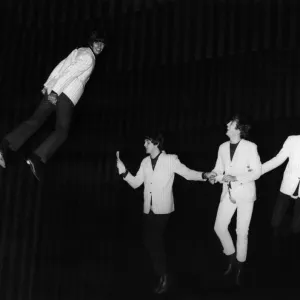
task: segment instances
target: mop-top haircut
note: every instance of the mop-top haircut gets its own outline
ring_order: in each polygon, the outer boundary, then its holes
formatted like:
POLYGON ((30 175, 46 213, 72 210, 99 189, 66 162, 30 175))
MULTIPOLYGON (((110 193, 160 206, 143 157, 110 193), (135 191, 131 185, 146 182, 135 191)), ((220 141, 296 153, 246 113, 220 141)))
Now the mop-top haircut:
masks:
POLYGON ((100 36, 96 30, 94 31, 92 31, 88 40, 89 47, 90 46, 94 45, 92 44, 95 43, 100 42, 106 45, 106 41, 104 36, 100 36))
POLYGON ((145 140, 149 140, 150 141, 155 145, 157 145, 159 150, 162 151, 164 148, 164 138, 162 133, 153 133, 155 134, 147 135, 145 136, 145 140))
POLYGON ((232 121, 236 121, 236 127, 239 131, 240 129, 240 134, 241 138, 247 138, 249 133, 249 131, 251 128, 248 118, 245 115, 237 114, 236 115, 235 114, 231 120, 232 121))

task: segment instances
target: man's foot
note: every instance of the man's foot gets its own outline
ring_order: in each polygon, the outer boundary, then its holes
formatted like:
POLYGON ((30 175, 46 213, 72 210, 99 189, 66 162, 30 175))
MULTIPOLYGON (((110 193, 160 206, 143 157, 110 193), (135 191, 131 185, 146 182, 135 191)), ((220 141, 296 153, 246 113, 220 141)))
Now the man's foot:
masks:
POLYGON ((234 253, 232 254, 227 256, 228 263, 228 267, 226 271, 224 272, 224 276, 227 276, 233 273, 233 271, 236 265, 236 253, 234 253))
POLYGON ((235 283, 237 286, 241 286, 242 282, 243 268, 244 263, 242 262, 237 261, 236 270, 235 283))
POLYGON ((166 274, 165 274, 161 276, 157 287, 156 287, 154 291, 156 294, 160 294, 164 293, 168 290, 169 286, 169 276, 166 274))
POLYGON ((26 163, 30 166, 31 171, 33 174, 37 179, 37 180, 41 181, 42 177, 43 169, 43 163, 39 158, 38 156, 34 155, 33 155, 26 159, 26 163))

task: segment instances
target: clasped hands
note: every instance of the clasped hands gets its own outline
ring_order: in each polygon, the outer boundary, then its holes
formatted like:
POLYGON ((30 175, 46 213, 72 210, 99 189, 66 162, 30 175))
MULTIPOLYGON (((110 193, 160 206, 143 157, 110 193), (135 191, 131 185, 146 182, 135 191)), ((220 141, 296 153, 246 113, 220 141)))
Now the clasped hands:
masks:
MULTIPOLYGON (((54 105, 56 105, 57 101, 57 99, 58 95, 54 92, 52 92, 48 95, 47 96, 47 100, 53 104, 54 105)), ((47 89, 48 88, 44 87, 41 92, 42 92, 43 95, 47 94, 47 89)))
POLYGON ((204 178, 208 179, 208 181, 212 184, 214 184, 216 182, 215 178, 217 175, 217 173, 213 172, 205 172, 204 174, 204 178))
POLYGON ((55 105, 56 105, 57 100, 57 96, 58 96, 56 93, 52 92, 48 95, 48 101, 55 105))
MULTIPOLYGON (((214 172, 206 172, 204 175, 204 177, 208 179, 208 181, 212 184, 216 183, 216 178, 217 174, 214 172)), ((222 179, 222 183, 223 182, 227 183, 237 181, 236 176, 228 175, 224 175, 222 179)))

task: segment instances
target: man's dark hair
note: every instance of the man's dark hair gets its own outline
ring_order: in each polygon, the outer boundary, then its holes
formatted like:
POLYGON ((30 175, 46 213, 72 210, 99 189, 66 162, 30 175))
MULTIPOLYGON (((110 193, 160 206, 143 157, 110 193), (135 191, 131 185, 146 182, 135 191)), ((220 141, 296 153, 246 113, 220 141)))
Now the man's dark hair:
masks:
POLYGON ((240 134, 241 138, 247 138, 249 133, 249 131, 251 128, 250 123, 249 125, 249 120, 245 115, 237 114, 233 116, 232 121, 236 121, 236 129, 240 130, 240 134))
POLYGON ((96 42, 101 42, 105 44, 106 46, 106 42, 105 35, 103 34, 101 35, 97 32, 99 31, 94 30, 90 35, 90 36, 88 40, 89 47, 90 46, 94 45, 92 44, 96 42))
POLYGON ((158 145, 158 148, 161 152, 164 148, 164 139, 163 134, 159 132, 160 133, 155 133, 150 135, 146 135, 145 138, 147 140, 151 141, 154 145, 158 145))

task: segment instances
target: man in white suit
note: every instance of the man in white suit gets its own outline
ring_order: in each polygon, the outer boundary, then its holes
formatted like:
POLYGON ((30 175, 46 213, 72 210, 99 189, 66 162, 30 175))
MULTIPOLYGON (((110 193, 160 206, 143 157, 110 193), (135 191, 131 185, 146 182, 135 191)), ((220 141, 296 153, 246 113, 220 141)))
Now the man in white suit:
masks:
POLYGON ((223 187, 220 201, 215 222, 214 229, 222 244, 224 254, 228 257, 229 265, 227 270, 224 275, 232 274, 235 270, 235 283, 239 286, 243 264, 246 260, 248 241, 248 232, 253 210, 254 202, 256 199, 256 190, 255 181, 261 176, 261 164, 259 155, 255 144, 244 139, 247 135, 250 127, 240 116, 235 116, 227 125, 227 136, 231 140, 220 145, 216 164, 212 172, 217 175, 211 180, 211 183, 218 182, 222 183, 223 187), (237 220, 236 229, 237 237, 236 250, 228 229, 232 217, 237 209, 237 220))
POLYGON ((56 110, 56 126, 55 130, 34 152, 26 161, 36 178, 40 180, 42 167, 67 138, 72 116, 73 109, 79 100, 84 91, 85 86, 88 81, 95 66, 96 56, 100 54, 105 47, 104 39, 97 36, 97 32, 93 32, 89 40, 88 47, 82 47, 74 50, 63 60, 56 66, 45 83, 42 90, 43 98, 39 105, 31 117, 5 136, 0 147, 0 164, 4 169, 7 164, 7 158, 9 150, 17 151, 40 127, 54 110, 56 110))
POLYGON ((169 280, 167 275, 166 258, 164 247, 164 242, 163 237, 169 216, 174 210, 174 201, 172 188, 174 180, 175 174, 179 174, 188 180, 200 181, 204 181, 212 174, 195 171, 188 168, 180 162, 179 158, 175 155, 167 154, 163 151, 163 138, 160 134, 145 138, 144 146, 148 155, 142 161, 136 176, 131 175, 126 169, 117 152, 117 167, 119 172, 127 183, 135 189, 144 183, 144 233, 143 233, 145 245, 151 257, 155 272, 159 279, 158 284, 154 291, 159 294, 164 293, 167 289, 169 284, 169 280))
POLYGON ((294 136, 289 136, 284 143, 282 148, 278 154, 273 158, 262 165, 262 175, 276 168, 284 163, 288 158, 289 160, 285 169, 280 189, 274 209, 271 223, 274 230, 274 237, 278 236, 279 230, 280 225, 285 214, 288 208, 291 201, 295 198, 294 215, 293 213, 292 227, 291 225, 292 232, 296 233, 300 232, 300 200, 298 199, 300 196, 300 189, 299 185, 300 175, 300 135, 294 136))

